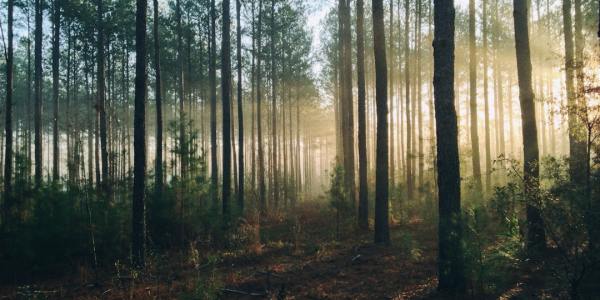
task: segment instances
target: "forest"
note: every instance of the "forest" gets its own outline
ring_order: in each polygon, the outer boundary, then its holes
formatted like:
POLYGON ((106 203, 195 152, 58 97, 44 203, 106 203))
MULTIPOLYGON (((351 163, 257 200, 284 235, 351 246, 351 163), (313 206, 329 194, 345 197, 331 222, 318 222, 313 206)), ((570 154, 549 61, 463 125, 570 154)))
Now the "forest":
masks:
POLYGON ((0 299, 600 299, 600 1, 583 0, 0 0, 0 299))

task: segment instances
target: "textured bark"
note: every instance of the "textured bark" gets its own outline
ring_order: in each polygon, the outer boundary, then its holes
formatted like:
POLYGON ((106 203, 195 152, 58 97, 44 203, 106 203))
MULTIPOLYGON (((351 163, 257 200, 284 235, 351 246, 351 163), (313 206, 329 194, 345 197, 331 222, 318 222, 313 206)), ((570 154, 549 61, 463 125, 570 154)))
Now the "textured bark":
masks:
POLYGON ((359 192, 358 215, 358 224, 361 229, 368 229, 368 193, 367 170, 368 166, 367 161, 366 134, 366 106, 365 83, 364 41, 364 0, 357 0, 356 5, 357 22, 356 24, 357 46, 357 75, 358 97, 358 144, 359 166, 359 192))
POLYGON ((464 255, 462 243, 460 175, 460 166, 458 148, 458 136, 457 121, 454 100, 454 87, 455 13, 453 0, 434 0, 434 22, 435 26, 433 46, 434 50, 434 89, 437 142, 438 168, 439 222, 438 230, 439 238, 438 269, 439 283, 437 288, 442 291, 454 294, 460 294, 465 290, 464 255))
POLYGON ((480 193, 482 190, 480 159, 479 145, 478 128, 477 97, 477 63, 475 27, 476 20, 475 19, 475 0, 469 0, 469 90, 470 112, 471 147, 472 149, 472 163, 475 193, 480 193))
POLYGON ((522 117, 522 129, 524 160, 523 161, 524 167, 525 193, 529 198, 527 202, 526 212, 527 218, 527 245, 529 250, 534 250, 545 247, 545 236, 542 219, 539 210, 535 205, 535 199, 539 183, 539 154, 536 121, 535 112, 534 95, 532 87, 532 71, 529 42, 528 21, 528 11, 527 0, 513 0, 514 8, 514 18, 515 40, 518 73, 519 95, 522 117))
POLYGON ((147 63, 146 58, 147 54, 146 41, 147 5, 147 0, 136 0, 136 63, 135 96, 134 131, 134 169, 133 190, 132 213, 132 255, 134 264, 138 267, 143 267, 145 264, 145 245, 146 239, 145 224, 145 188, 146 166, 146 128, 145 124, 146 104, 147 63))
POLYGON ((155 71, 155 79, 156 123, 156 147, 155 170, 155 188, 156 194, 159 199, 162 197, 163 185, 163 126, 162 103, 162 83, 161 72, 160 49, 159 24, 159 15, 158 0, 153 0, 154 12, 153 34, 154 38, 154 49, 155 71))
POLYGON ((374 239, 375 243, 390 244, 388 212, 389 208, 388 200, 389 178, 388 170, 389 166, 388 155, 388 121, 387 117, 388 113, 387 96, 387 70, 385 32, 383 20, 384 16, 383 0, 372 0, 373 28, 376 82, 377 127, 376 171, 375 212, 375 232, 374 239))
POLYGON ((232 157, 231 132, 231 64, 230 25, 230 0, 223 0, 222 5, 222 35, 221 58, 221 74, 222 102, 222 133, 223 147, 222 166, 223 170, 222 203, 222 211, 224 222, 224 226, 228 226, 230 215, 231 181, 231 161, 232 157))

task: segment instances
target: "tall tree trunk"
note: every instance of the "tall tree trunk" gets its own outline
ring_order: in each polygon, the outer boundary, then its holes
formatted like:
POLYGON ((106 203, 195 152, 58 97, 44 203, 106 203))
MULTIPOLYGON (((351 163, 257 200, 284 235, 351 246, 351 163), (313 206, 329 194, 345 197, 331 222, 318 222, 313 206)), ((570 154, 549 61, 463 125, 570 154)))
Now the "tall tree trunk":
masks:
POLYGON ((162 102, 162 83, 161 72, 160 49, 159 24, 159 11, 158 0, 153 0, 154 12, 153 32, 154 40, 155 75, 156 121, 156 144, 155 167, 155 190, 157 198, 161 200, 163 189, 163 125, 162 102))
POLYGON ((388 157, 388 121, 387 117, 388 113, 387 96, 387 68, 385 43, 384 15, 383 0, 372 0, 373 30, 373 38, 375 62, 376 82, 377 122, 376 190, 375 193, 375 232, 374 239, 375 243, 390 244, 388 214, 389 207, 388 200, 389 178, 388 170, 389 166, 388 157))
POLYGON ((184 62, 183 55, 183 45, 182 34, 183 36, 182 22, 181 1, 177 0, 176 3, 177 45, 177 70, 179 110, 179 117, 180 121, 179 128, 180 174, 181 178, 183 179, 187 178, 188 154, 188 142, 186 138, 185 129, 186 125, 184 103, 185 105, 185 85, 184 70, 183 66, 184 62))
POLYGON ((7 21, 8 31, 7 35, 8 41, 8 46, 6 54, 6 91, 5 114, 5 135, 4 170, 4 182, 3 223, 5 223, 9 220, 13 203, 12 192, 13 160, 13 123, 12 119, 13 115, 13 48, 13 40, 14 0, 8 0, 7 6, 8 12, 7 21))
POLYGON ((490 121, 488 79, 488 35, 487 12, 487 0, 482 0, 482 28, 483 50, 482 48, 483 56, 483 69, 484 99, 484 105, 485 115, 484 119, 485 127, 485 156, 486 162, 485 185, 485 191, 489 193, 491 190, 491 179, 492 165, 491 154, 490 121))
POLYGON ((389 166, 390 180, 393 188, 395 185, 395 168, 396 170, 394 150, 395 146, 395 137, 394 132, 395 126, 393 126, 394 122, 394 106, 395 80, 394 76, 396 72, 395 67, 394 30, 394 9, 393 5, 394 1, 390 0, 390 8, 389 41, 389 45, 387 53, 388 56, 386 60, 388 63, 389 71, 388 73, 389 77, 388 88, 389 112, 391 112, 388 117, 390 121, 391 126, 388 126, 389 144, 389 153, 392 153, 389 157, 390 167, 389 166))
POLYGON ((514 19, 515 41, 518 74, 519 96, 522 115, 522 129, 524 160, 523 161, 524 168, 525 192, 528 198, 526 210, 528 231, 527 232, 527 246, 530 251, 535 251, 545 247, 545 234, 542 219, 538 208, 535 202, 537 191, 539 184, 539 155, 535 114, 534 95, 532 87, 532 70, 530 54, 528 20, 528 6, 526 0, 513 0, 514 8, 514 19))
POLYGON ((439 224, 438 229, 439 244, 438 263, 439 290, 453 294, 461 294, 465 289, 466 285, 462 241, 461 210, 460 172, 458 144, 458 134, 454 95, 455 8, 453 0, 434 0, 434 39, 433 43, 434 55, 434 95, 436 124, 438 165, 439 224))
POLYGON ((210 8, 211 20, 210 30, 211 34, 209 45, 209 74, 210 96, 210 120, 211 142, 211 191, 212 205, 216 210, 218 203, 218 168, 217 147, 216 108, 217 104, 216 81, 216 15, 215 0, 211 0, 210 8))
POLYGON ((145 199, 146 155, 146 129, 145 125, 146 103, 147 63, 146 58, 147 54, 146 41, 147 5, 147 0, 136 0, 136 68, 135 91, 134 135, 134 174, 133 191, 132 214, 132 254, 134 264, 138 267, 143 267, 145 263, 145 199))
POLYGON ((364 0, 357 0, 356 5, 356 10, 357 18, 356 22, 357 48, 357 68, 358 104, 358 144, 359 166, 359 194, 358 217, 358 224, 361 229, 368 230, 368 217, 369 215, 367 170, 368 166, 367 161, 366 134, 366 106, 365 83, 364 40, 364 0))
POLYGON ((563 0, 562 5, 565 53, 565 82, 567 94, 568 125, 569 143, 569 165, 571 181, 576 184, 583 184, 585 176, 584 172, 585 168, 584 162, 585 144, 581 142, 580 135, 581 125, 579 121, 577 112, 578 108, 577 98, 574 81, 574 74, 576 66, 575 62, 573 36, 573 29, 571 13, 571 0, 563 0))
POLYGON ((97 107, 100 119, 99 121, 101 162, 102 166, 101 182, 102 189, 105 197, 110 197, 109 169, 107 135, 107 116, 105 104, 105 58, 104 31, 103 4, 104 0, 97 0, 97 24, 98 28, 97 49, 97 102, 98 100, 97 107))
POLYGON ((262 75, 261 71, 262 63, 261 51, 262 47, 262 32, 263 0, 259 0, 258 17, 257 58, 256 92, 257 118, 256 116, 257 123, 258 169, 258 182, 259 186, 258 190, 259 204, 261 214, 267 213, 266 212, 267 207, 266 202, 265 169, 264 160, 263 139, 262 132, 262 75))
POLYGON ((478 194, 482 192, 480 159, 478 129, 477 93, 477 63, 475 27, 476 20, 475 11, 475 0, 469 0, 469 82, 470 118, 471 141, 472 151, 472 163, 475 192, 478 194))
POLYGON ((407 196, 409 200, 413 198, 414 190, 414 183, 412 163, 413 158, 412 139, 414 138, 412 134, 411 109, 411 94, 410 63, 410 54, 409 33, 410 13, 409 0, 405 0, 404 6, 405 12, 404 45, 405 65, 404 69, 405 77, 405 108, 406 138, 406 161, 405 165, 406 169, 407 192, 407 196))
POLYGON ((35 135, 34 139, 35 147, 35 184, 36 190, 40 188, 42 184, 43 171, 42 130, 42 73, 42 47, 43 27, 42 29, 43 0, 35 0, 35 39, 34 60, 35 78, 34 76, 35 102, 34 121, 35 135))
POLYGON ((231 180, 231 161, 232 157, 231 153, 232 149, 231 140, 231 65, 230 24, 230 0, 223 0, 222 5, 223 14, 222 21, 222 31, 221 64, 222 111, 223 115, 222 118, 223 130, 222 128, 223 150, 222 164, 223 169, 222 204, 222 211, 225 226, 228 226, 230 214, 231 180))
POLYGON ((53 96, 53 142, 53 181, 57 182, 60 175, 60 164, 59 160, 60 156, 59 143, 59 130, 58 126, 59 104, 59 70, 60 48, 60 34, 61 18, 60 11, 61 9, 60 4, 60 0, 53 0, 53 19, 52 21, 53 25, 52 48, 52 58, 53 96))
POLYGON ((271 87, 271 99, 272 103, 271 120, 271 151, 272 149, 271 158, 271 177, 272 183, 271 190, 272 200, 275 206, 274 208, 277 209, 277 205, 279 198, 279 187, 277 158, 278 153, 277 140, 277 80, 278 74, 277 74, 275 46, 276 42, 275 15, 275 0, 271 0, 270 31, 270 49, 271 87))
POLYGON ((243 92, 242 87, 242 67, 241 44, 241 4, 240 0, 236 0, 236 29, 237 47, 236 51, 237 61, 237 100, 238 108, 237 106, 238 114, 238 145, 239 149, 238 158, 238 193, 237 197, 239 209, 243 214, 244 208, 244 174, 245 176, 244 167, 244 130, 243 107, 243 101, 242 96, 243 92))

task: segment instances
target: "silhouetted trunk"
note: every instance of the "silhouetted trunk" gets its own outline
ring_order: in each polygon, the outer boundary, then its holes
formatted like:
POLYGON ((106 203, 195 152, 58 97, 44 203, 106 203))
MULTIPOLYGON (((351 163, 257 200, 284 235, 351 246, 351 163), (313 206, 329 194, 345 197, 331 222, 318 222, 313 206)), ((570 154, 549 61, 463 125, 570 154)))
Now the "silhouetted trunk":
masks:
POLYGON ((376 85, 377 125, 376 174, 375 209, 375 232, 374 239, 375 243, 390 244, 388 214, 389 207, 388 200, 389 178, 388 170, 389 166, 388 155, 388 121, 387 117, 388 113, 387 98, 387 67, 385 43, 384 15, 383 0, 372 0, 373 32, 374 53, 375 59, 376 85))
POLYGON ((35 36, 34 59, 34 64, 35 74, 34 78, 35 100, 34 121, 35 135, 34 139, 35 147, 35 186, 37 190, 41 187, 43 174, 42 139, 42 125, 41 123, 42 111, 42 44, 43 27, 42 20, 42 12, 43 14, 42 0, 35 0, 35 36))
MULTIPOLYGON (((390 124, 394 124, 394 108, 395 78, 394 76, 396 72, 395 68, 394 29, 394 13, 393 0, 391 0, 390 3, 389 13, 390 17, 388 46, 389 46, 386 54, 388 55, 387 60, 389 69, 388 76, 389 77, 388 84, 389 116, 388 116, 390 124)), ((389 159, 390 168, 389 166, 390 183, 393 188, 395 185, 395 171, 396 167, 395 160, 395 135, 394 137, 395 126, 388 126, 389 154, 390 152, 389 159)))
POLYGON ((529 198, 526 205, 527 225, 527 246, 530 251, 535 251, 545 247, 545 234, 543 226, 543 221, 538 208, 535 203, 539 185, 539 155, 535 112, 534 95, 532 87, 532 70, 530 54, 528 23, 528 6, 526 0, 513 0, 514 8, 514 19, 515 41, 518 74, 519 94, 522 116, 522 129, 524 160, 523 161, 524 168, 525 194, 529 198))
POLYGON ((134 170, 133 191, 132 214, 132 254, 134 264, 138 267, 143 267, 145 264, 145 189, 146 165, 146 139, 145 135, 146 93, 147 74, 146 55, 147 54, 146 41, 147 5, 147 0, 136 0, 136 63, 135 96, 134 131, 134 170))
POLYGON ((3 223, 7 223, 10 217, 13 202, 12 195, 13 153, 13 123, 12 119, 13 113, 13 46, 13 31, 14 9, 14 0, 8 0, 7 5, 8 14, 7 19, 7 23, 8 31, 7 35, 8 41, 8 46, 6 54, 6 91, 5 114, 5 136, 4 169, 4 173, 3 216, 3 223))
POLYGON ((60 48, 60 29, 61 23, 60 8, 60 0, 53 0, 53 19, 52 21, 53 25, 52 48, 52 76, 53 86, 52 90, 53 106, 53 118, 52 122, 53 124, 53 181, 56 182, 59 178, 60 169, 59 157, 60 159, 58 118, 59 110, 59 70, 60 48))
POLYGON ((413 157, 412 141, 413 137, 412 133, 411 110, 411 90, 410 83, 411 85, 410 72, 410 55, 409 32, 410 15, 409 0, 405 0, 404 6, 405 12, 405 16, 404 20, 405 24, 404 33, 404 54, 405 64, 404 68, 405 78, 405 119, 407 136, 406 137, 406 163, 405 161, 406 172, 407 196, 409 200, 413 198, 414 190, 414 183, 412 163, 413 157))
POLYGON ((244 174, 245 176, 244 167, 245 164, 244 159, 244 129, 242 89, 242 67, 241 44, 241 20, 240 16, 241 12, 241 4, 240 0, 236 0, 236 27, 237 47, 236 51, 237 61, 237 98, 238 108, 237 106, 238 114, 238 145, 239 149, 238 158, 238 204, 241 212, 243 213, 244 209, 244 174))
POLYGON ((585 145, 579 137, 581 129, 581 125, 579 121, 577 112, 578 108, 577 98, 574 81, 575 63, 573 36, 573 29, 571 13, 571 0, 563 0, 562 6, 563 18, 563 25, 565 52, 565 82, 567 94, 568 127, 569 141, 569 165, 571 180, 574 183, 579 185, 584 183, 585 175, 585 145))
POLYGON ((256 93, 257 101, 257 124, 258 168, 258 181, 259 186, 258 190, 259 204, 261 214, 266 213, 266 197, 265 174, 265 167, 263 143, 262 130, 262 78, 261 67, 262 59, 261 55, 262 43, 262 21, 263 11, 262 7, 263 0, 259 0, 258 26, 257 49, 257 72, 256 83, 257 95, 256 93))
POLYGON ((356 22, 357 48, 357 76, 358 98, 358 144, 359 166, 359 193, 358 216, 358 224, 361 229, 368 230, 368 211, 369 207, 368 202, 367 159, 366 136, 366 106, 365 77, 364 46, 364 0, 357 0, 356 5, 356 10, 357 18, 356 22))
POLYGON ((488 35, 487 12, 487 0, 482 0, 482 27, 483 50, 482 48, 483 56, 483 70, 484 100, 484 108, 485 144, 486 173, 485 174, 485 189, 487 193, 491 192, 491 177, 492 167, 491 152, 490 129, 490 123, 488 79, 488 35))
POLYGON ((278 149, 277 145, 278 141, 277 136, 277 89, 278 77, 276 63, 276 55, 275 51, 276 39, 275 16, 275 0, 271 0, 270 25, 270 59, 271 91, 271 141, 271 182, 270 191, 273 198, 271 199, 276 209, 278 208, 277 206, 279 198, 279 179, 277 159, 278 157, 278 149))
MULTIPOLYGON (((341 95, 340 99, 341 113, 343 160, 345 185, 345 189, 347 198, 346 200, 351 207, 355 207, 355 160, 354 149, 355 145, 354 140, 353 95, 352 88, 352 61, 350 7, 350 0, 339 0, 339 22, 340 26, 339 31, 340 41, 339 39, 340 55, 340 89, 341 95)), ((385 47, 385 42, 382 47, 385 47)))
POLYGON ((107 117, 105 105, 105 62, 104 35, 103 4, 104 0, 97 0, 97 24, 98 28, 97 49, 97 102, 97 108, 99 112, 100 147, 102 175, 101 184, 105 197, 109 197, 110 193, 109 172, 107 133, 107 117))
POLYGON ((228 226, 230 211, 231 183, 231 161, 232 157, 231 152, 231 74, 230 18, 230 0, 223 0, 222 5, 223 14, 222 19, 222 36, 221 59, 221 74, 222 102, 222 126, 223 154, 222 158, 223 174, 222 199, 222 209, 224 226, 228 226))
POLYGON ((434 55, 434 87, 437 146, 437 150, 439 210, 439 218, 438 235, 439 241, 438 264, 439 290, 453 294, 460 294, 465 291, 464 254, 462 244, 461 206, 460 175, 460 166, 458 148, 458 134, 456 113, 454 103, 454 87, 455 13, 453 0, 434 0, 434 39, 433 43, 434 55))
POLYGON ((473 176, 475 186, 474 187, 476 193, 481 193, 482 189, 480 159, 479 147, 478 126, 477 99, 477 82, 476 71, 477 65, 476 56, 475 15, 475 0, 469 0, 469 88, 470 110, 470 125, 471 135, 472 157, 473 176))
POLYGON ((211 191, 212 205, 216 210, 218 203, 218 172, 217 149, 216 107, 217 103, 216 84, 216 15, 215 0, 211 0, 210 15, 211 13, 211 36, 209 46, 209 74, 210 96, 210 120, 211 142, 211 191))
POLYGON ((163 126, 162 103, 162 86, 160 52, 159 21, 159 11, 158 0, 153 0, 154 12, 153 34, 154 38, 155 73, 155 79, 156 121, 156 143, 155 166, 155 189, 158 200, 162 197, 163 185, 163 126))
POLYGON ((183 44, 182 37, 183 33, 182 24, 182 16, 180 0, 176 0, 176 11, 177 37, 177 74, 178 86, 179 116, 179 129, 180 173, 181 178, 183 179, 187 178, 187 168, 188 162, 187 158, 188 154, 188 142, 185 135, 185 128, 186 124, 184 104, 185 100, 185 88, 183 64, 184 64, 183 55, 183 44))

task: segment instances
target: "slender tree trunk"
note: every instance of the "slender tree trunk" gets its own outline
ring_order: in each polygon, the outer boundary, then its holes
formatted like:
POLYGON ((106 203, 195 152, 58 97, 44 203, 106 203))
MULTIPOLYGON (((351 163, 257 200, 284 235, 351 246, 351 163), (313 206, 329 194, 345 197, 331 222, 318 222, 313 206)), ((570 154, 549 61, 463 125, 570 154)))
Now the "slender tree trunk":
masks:
POLYGON ((265 172, 262 127, 262 72, 262 59, 260 50, 262 49, 262 27, 263 5, 263 0, 259 0, 258 17, 257 58, 257 64, 256 87, 257 91, 256 95, 257 99, 257 118, 256 116, 257 124, 258 168, 258 179, 259 189, 258 187, 259 205, 261 214, 265 214, 267 208, 265 178, 265 172))
POLYGON ((35 140, 35 184, 36 190, 40 188, 42 184, 43 171, 42 130, 42 78, 42 43, 43 27, 42 29, 43 0, 35 0, 35 38, 34 61, 35 75, 34 79, 35 91, 35 110, 34 114, 35 140))
POLYGON ((134 135, 134 174, 133 191, 132 214, 132 254, 134 264, 138 267, 143 267, 145 263, 145 199, 146 155, 146 129, 145 125, 146 103, 147 63, 146 58, 147 54, 146 41, 147 5, 147 0, 136 0, 136 68, 135 91, 134 135))
POLYGON ((104 0, 97 0, 97 21, 98 27, 97 50, 97 102, 97 108, 99 111, 99 116, 100 146, 102 170, 101 178, 101 185, 105 197, 110 197, 109 169, 107 135, 107 115, 105 105, 105 58, 104 31, 103 4, 104 0))
POLYGON ((478 194, 482 192, 480 159, 478 129, 477 93, 477 63, 475 27, 476 20, 475 19, 475 0, 469 0, 469 81, 470 117, 471 142, 472 150, 472 162, 475 192, 478 194))
POLYGON ((434 0, 434 22, 435 26, 433 46, 434 52, 434 94, 435 100, 438 166, 439 223, 438 230, 439 243, 438 264, 439 290, 457 295, 464 293, 466 283, 464 265, 462 241, 461 209, 460 171, 458 144, 458 134, 456 113, 454 105, 454 87, 455 13, 453 0, 434 0))
POLYGON ((6 54, 6 91, 5 114, 5 138, 4 167, 4 182, 3 223, 7 223, 10 217, 13 203, 12 192, 13 160, 13 120, 12 122, 13 113, 13 40, 14 0, 8 0, 7 7, 8 12, 7 21, 8 31, 7 35, 8 41, 8 46, 6 54))
POLYGON ((60 11, 61 9, 60 4, 60 0, 53 0, 53 22, 52 51, 52 58, 53 96, 53 175, 53 181, 56 182, 59 180, 60 168, 59 131, 58 125, 59 105, 59 70, 60 48, 60 34, 61 18, 60 11))
POLYGON ((243 101, 242 96, 243 92, 242 88, 242 67, 241 44, 241 4, 240 0, 236 0, 236 27, 237 47, 236 51, 237 61, 237 96, 238 108, 237 106, 238 114, 238 143, 239 147, 238 160, 238 193, 237 197, 239 209, 243 214, 244 208, 244 174, 245 176, 244 167, 244 130, 243 107, 243 101))
POLYGON ((410 55, 409 32, 410 15, 409 10, 409 0, 405 0, 404 6, 405 12, 404 45, 405 65, 404 69, 405 75, 405 108, 406 138, 406 161, 405 165, 406 169, 407 193, 408 200, 413 199, 414 193, 414 183, 412 163, 413 157, 412 141, 413 137, 412 133, 411 110, 411 94, 410 63, 410 55))
POLYGON ((384 15, 383 0, 372 0, 373 30, 373 38, 375 61, 376 84, 377 120, 377 143, 376 170, 375 213, 375 234, 374 239, 375 243, 390 244, 388 216, 388 200, 389 178, 388 170, 389 166, 388 157, 388 121, 387 117, 388 113, 387 100, 387 68, 385 43, 384 15))
POLYGON ((231 153, 232 149, 231 140, 231 65, 230 24, 230 0, 223 0, 222 5, 223 20, 222 29, 221 68, 222 108, 223 117, 222 115, 223 130, 222 134, 223 144, 223 155, 222 160, 223 166, 222 209, 224 225, 228 226, 230 215, 231 179, 231 161, 232 157, 231 153))
POLYGON ((482 18, 483 50, 482 48, 483 56, 483 71, 484 95, 484 104, 485 116, 484 120, 485 124, 485 155, 486 163, 485 186, 485 191, 489 193, 491 190, 491 178, 492 166, 491 153, 490 122, 489 101, 488 78, 488 35, 487 12, 487 0, 482 0, 482 18))
POLYGON ((209 74, 210 96, 210 120, 211 142, 211 191, 212 205, 216 210, 218 203, 218 168, 217 147, 216 108, 217 104, 216 81, 216 17, 215 0, 211 0, 210 15, 211 13, 211 36, 209 46, 209 74))
POLYGON ((368 217, 369 215, 367 170, 368 166, 367 159, 366 136, 366 107, 365 84, 364 41, 364 0, 357 0, 356 5, 357 22, 356 24, 357 46, 357 72, 358 78, 357 82, 358 90, 358 144, 359 166, 359 194, 358 217, 358 224, 361 229, 368 230, 368 217))
POLYGON ((545 247, 545 234, 542 219, 538 208, 535 202, 539 181, 539 155, 535 114, 534 95, 532 87, 532 70, 530 54, 528 21, 528 8, 526 0, 513 0, 514 8, 514 13, 515 45, 516 49, 520 103, 522 114, 522 134, 523 139, 525 192, 528 197, 526 212, 527 218, 527 246, 530 251, 535 251, 545 247))
POLYGON ((183 36, 182 22, 181 1, 177 0, 176 5, 177 43, 177 70, 179 110, 179 117, 180 121, 179 128, 180 172, 181 179, 187 178, 188 154, 188 142, 186 138, 185 129, 186 124, 185 115, 185 85, 184 70, 183 66, 184 62, 183 57, 183 47, 182 34, 183 36))
POLYGON ((394 9, 393 5, 394 1, 390 0, 390 10, 389 39, 389 45, 387 53, 387 59, 389 70, 388 74, 389 76, 388 88, 389 102, 389 111, 391 112, 388 117, 390 121, 391 126, 388 126, 389 134, 389 151, 392 155, 389 156, 390 167, 389 171, 390 175, 391 186, 395 187, 395 168, 396 170, 394 150, 395 146, 395 139, 394 132, 395 126, 393 126, 394 122, 394 106, 395 80, 394 76, 396 72, 395 68, 394 29, 394 9))
POLYGON ((163 185, 163 124, 162 101, 162 84, 161 71, 160 48, 159 25, 159 11, 158 0, 153 0, 154 12, 153 32, 154 40, 155 76, 156 123, 156 144, 155 167, 155 191, 158 199, 162 199, 163 185))

